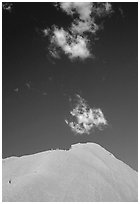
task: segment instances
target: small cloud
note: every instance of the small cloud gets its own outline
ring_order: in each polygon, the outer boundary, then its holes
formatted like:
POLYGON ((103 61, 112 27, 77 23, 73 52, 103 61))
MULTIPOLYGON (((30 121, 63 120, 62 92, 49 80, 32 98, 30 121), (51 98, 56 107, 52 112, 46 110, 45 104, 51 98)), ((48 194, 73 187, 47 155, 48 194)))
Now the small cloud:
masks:
POLYGON ((43 92, 42 95, 46 96, 48 94, 45 92, 43 92))
POLYGON ((29 90, 31 87, 30 83, 25 83, 25 85, 29 90))
POLYGON ((69 124, 68 120, 65 120, 65 123, 68 124, 69 124))
POLYGON ((50 29, 48 28, 44 29, 43 28, 42 32, 45 38, 46 35, 47 36, 48 36, 50 29))
POLYGON ((107 121, 104 116, 100 108, 90 108, 86 101, 79 95, 76 95, 77 100, 76 107, 69 113, 71 114, 74 121, 70 122, 67 121, 69 120, 65 120, 65 122, 71 129, 74 133, 79 134, 90 134, 93 129, 97 128, 101 130, 102 130, 102 127, 107 125, 107 121))
POLYGON ((125 19, 125 15, 123 10, 120 6, 119 9, 118 9, 123 19, 124 17, 125 19))
POLYGON ((79 18, 82 20, 88 19, 91 14, 92 10, 92 7, 93 3, 91 2, 60 2, 62 3, 58 3, 60 4, 60 8, 64 11, 69 15, 77 14, 77 13, 79 14, 79 18))
POLYGON ((6 2, 2 2, 2 8, 7 11, 11 12, 12 11, 13 3, 6 2))
POLYGON ((17 93, 19 92, 19 88, 15 88, 13 91, 17 93))

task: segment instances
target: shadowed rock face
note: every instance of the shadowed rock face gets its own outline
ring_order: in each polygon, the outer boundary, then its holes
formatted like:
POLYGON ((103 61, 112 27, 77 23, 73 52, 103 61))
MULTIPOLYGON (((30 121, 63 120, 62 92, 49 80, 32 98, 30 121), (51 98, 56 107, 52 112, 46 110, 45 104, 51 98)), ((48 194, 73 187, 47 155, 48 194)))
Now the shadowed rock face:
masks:
POLYGON ((73 145, 69 151, 57 150, 42 152, 37 154, 20 157, 12 157, 3 159, 3 201, 15 202, 14 201, 22 202, 29 201, 27 202, 39 201, 37 202, 45 201, 64 202, 69 201, 73 202, 103 201, 138 201, 138 179, 137 172, 130 168, 129 166, 117 159, 110 153, 100 146, 94 143, 87 143, 85 144, 79 144, 73 145))

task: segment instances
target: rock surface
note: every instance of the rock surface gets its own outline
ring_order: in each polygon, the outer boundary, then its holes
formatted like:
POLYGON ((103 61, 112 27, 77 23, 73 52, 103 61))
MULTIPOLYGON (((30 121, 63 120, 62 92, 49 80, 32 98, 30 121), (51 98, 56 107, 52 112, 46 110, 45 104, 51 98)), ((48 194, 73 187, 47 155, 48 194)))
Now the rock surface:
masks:
POLYGON ((93 143, 87 143, 83 144, 73 144, 71 149, 67 151, 63 150, 56 150, 43 152, 32 155, 30 155, 19 157, 12 157, 3 159, 3 189, 2 196, 4 202, 39 202, 44 201, 63 202, 77 202, 110 201, 138 201, 138 177, 137 172, 121 161, 117 159, 109 152, 97 144, 93 143))

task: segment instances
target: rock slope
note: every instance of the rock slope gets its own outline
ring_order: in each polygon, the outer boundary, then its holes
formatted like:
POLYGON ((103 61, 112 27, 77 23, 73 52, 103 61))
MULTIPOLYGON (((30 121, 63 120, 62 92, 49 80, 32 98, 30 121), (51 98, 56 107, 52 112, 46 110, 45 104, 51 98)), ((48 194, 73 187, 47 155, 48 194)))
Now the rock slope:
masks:
POLYGON ((4 159, 2 164, 3 170, 2 174, 3 188, 2 196, 4 202, 39 202, 44 201, 63 202, 80 202, 117 201, 138 201, 138 177, 137 172, 132 169, 127 165, 113 156, 112 154, 97 144, 93 143, 88 143, 84 144, 73 144, 71 149, 67 151, 63 150, 56 150, 43 152, 32 155, 30 155, 19 157, 12 157, 4 159))

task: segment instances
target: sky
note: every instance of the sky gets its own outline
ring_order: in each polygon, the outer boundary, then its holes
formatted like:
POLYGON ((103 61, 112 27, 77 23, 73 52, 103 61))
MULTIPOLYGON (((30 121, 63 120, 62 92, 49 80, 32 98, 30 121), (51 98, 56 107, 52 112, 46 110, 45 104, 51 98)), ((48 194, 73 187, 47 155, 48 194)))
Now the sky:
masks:
POLYGON ((79 143, 94 142, 102 146, 113 154, 118 158, 136 170, 138 169, 138 86, 138 7, 137 3, 111 3, 111 13, 102 13, 101 18, 98 13, 96 21, 93 21, 94 15, 90 18, 83 15, 81 7, 76 7, 73 11, 70 6, 57 5, 52 3, 29 3, 13 3, 10 5, 3 5, 2 16, 2 82, 3 88, 2 109, 3 113, 2 124, 2 146, 3 158, 11 156, 20 156, 35 153, 52 149, 69 149, 72 144, 79 143), (101 109, 108 124, 101 130, 96 128, 88 134, 74 134, 69 125, 64 121, 70 118, 70 114, 74 107, 74 101, 77 95, 86 100, 89 106, 93 108, 101 109), (82 29, 88 25, 89 34, 84 34, 82 29), (100 25, 96 31, 96 25, 100 25), (82 23, 82 28, 78 26, 82 23), (74 30, 76 24, 77 30, 74 30))

